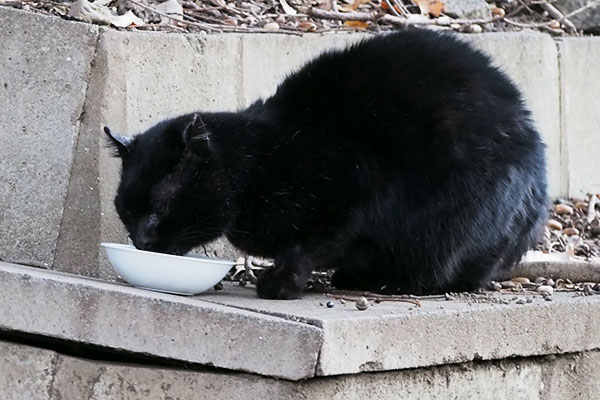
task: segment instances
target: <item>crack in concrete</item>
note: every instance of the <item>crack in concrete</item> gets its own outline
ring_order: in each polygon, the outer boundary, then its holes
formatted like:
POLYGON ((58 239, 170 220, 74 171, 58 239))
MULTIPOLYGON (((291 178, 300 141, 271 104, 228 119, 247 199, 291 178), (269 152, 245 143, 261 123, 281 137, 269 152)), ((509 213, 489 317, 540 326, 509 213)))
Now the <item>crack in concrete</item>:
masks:
POLYGON ((54 394, 54 384, 57 371, 59 362, 60 355, 56 352, 51 359, 50 367, 50 371, 51 375, 50 380, 47 391, 48 397, 49 400, 52 400, 56 398, 56 400, 62 400, 60 399, 55 397, 54 394))
POLYGON ((558 75, 558 100, 559 122, 560 142, 559 149, 561 170, 560 183, 560 188, 566 196, 570 194, 569 160, 568 143, 566 132, 565 109, 565 103, 563 85, 562 57, 563 57, 561 44, 563 39, 555 37, 554 42, 557 53, 558 75))

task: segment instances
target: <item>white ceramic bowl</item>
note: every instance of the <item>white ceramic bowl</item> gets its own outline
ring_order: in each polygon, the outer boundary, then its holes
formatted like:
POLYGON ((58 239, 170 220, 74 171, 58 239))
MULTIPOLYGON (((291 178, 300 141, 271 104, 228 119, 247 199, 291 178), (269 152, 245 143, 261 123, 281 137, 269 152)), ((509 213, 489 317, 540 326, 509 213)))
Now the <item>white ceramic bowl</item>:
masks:
POLYGON ((102 243, 111 264, 121 278, 132 285, 142 288, 164 292, 185 295, 193 295, 201 293, 209 289, 219 282, 236 263, 232 261, 206 257, 197 255, 181 256, 139 250, 130 245, 111 243, 102 243))

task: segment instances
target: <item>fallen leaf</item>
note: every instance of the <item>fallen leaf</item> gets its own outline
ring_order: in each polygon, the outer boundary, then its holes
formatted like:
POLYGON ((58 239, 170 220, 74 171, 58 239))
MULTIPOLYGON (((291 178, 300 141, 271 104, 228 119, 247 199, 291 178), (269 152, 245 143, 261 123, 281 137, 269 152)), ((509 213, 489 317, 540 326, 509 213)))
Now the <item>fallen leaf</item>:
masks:
POLYGON ((312 32, 316 30, 317 30, 317 25, 313 23, 308 21, 305 21, 298 24, 298 29, 305 32, 312 32))
MULTIPOLYGON (((389 11, 391 9, 386 1, 382 1, 381 4, 382 9, 385 11, 389 11)), ((394 3, 393 7, 398 13, 402 14, 402 10, 395 4, 394 3)))
POLYGON ((364 21, 345 21, 344 24, 344 26, 361 29, 367 29, 368 27, 368 23, 364 21))
POLYGON ((78 0, 70 6, 69 12, 69 16, 84 20, 84 21, 101 23, 113 25, 117 27, 124 27, 145 25, 144 21, 135 15, 132 11, 127 11, 124 15, 119 15, 100 2, 92 3, 86 0, 78 0))
POLYGON ((417 4, 420 10, 423 15, 430 15, 434 17, 439 17, 445 9, 445 5, 442 1, 438 0, 413 0, 414 3, 417 4))
MULTIPOLYGON (((167 1, 155 5, 154 7, 156 10, 168 15, 173 18, 179 20, 183 20, 183 8, 181 4, 180 4, 178 0, 167 0, 167 1)), ((161 15, 161 20, 160 24, 167 24, 171 22, 171 19, 161 15)))
POLYGON ((297 13, 298 12, 285 1, 287 0, 279 0, 280 3, 284 11, 287 15, 296 15, 297 13))

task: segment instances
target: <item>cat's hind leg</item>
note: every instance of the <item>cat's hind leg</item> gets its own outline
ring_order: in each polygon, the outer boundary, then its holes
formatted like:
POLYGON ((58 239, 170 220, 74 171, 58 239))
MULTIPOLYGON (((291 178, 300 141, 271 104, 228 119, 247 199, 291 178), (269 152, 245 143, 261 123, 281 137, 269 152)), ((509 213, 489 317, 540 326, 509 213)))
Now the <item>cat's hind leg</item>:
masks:
POLYGON ((332 279, 332 284, 336 289, 351 290, 355 290, 380 291, 386 282, 383 272, 384 269, 389 262, 379 248, 370 241, 362 240, 352 242, 348 247, 344 254, 331 262, 328 267, 335 269, 332 279))

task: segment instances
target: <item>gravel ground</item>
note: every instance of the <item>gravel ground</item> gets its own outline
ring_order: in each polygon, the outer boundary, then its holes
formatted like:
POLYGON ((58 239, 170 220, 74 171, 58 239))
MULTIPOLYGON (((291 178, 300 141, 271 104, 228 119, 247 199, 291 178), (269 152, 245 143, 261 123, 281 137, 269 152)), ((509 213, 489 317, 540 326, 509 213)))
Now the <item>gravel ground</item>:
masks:
POLYGON ((220 0, 97 0, 93 2, 86 0, 71 1, 27 0, 0 0, 1 5, 57 15, 66 18, 136 30, 159 30, 193 32, 262 32, 296 34, 308 32, 343 31, 386 31, 414 25, 472 33, 487 31, 539 30, 556 35, 581 34, 569 20, 545 0, 501 0, 489 3, 491 11, 488 18, 470 19, 454 14, 446 15, 443 0, 236 0, 232 1, 220 0))
POLYGON ((600 195, 595 194, 583 199, 558 199, 549 211, 549 220, 544 232, 544 237, 535 249, 547 253, 566 252, 571 256, 581 257, 586 260, 600 256, 600 195))

